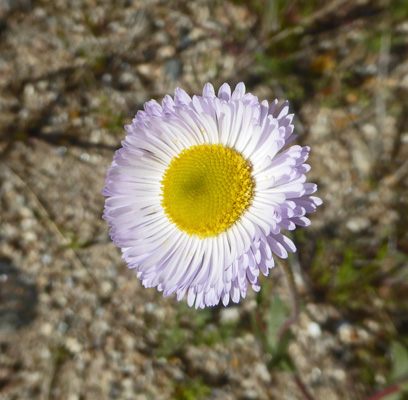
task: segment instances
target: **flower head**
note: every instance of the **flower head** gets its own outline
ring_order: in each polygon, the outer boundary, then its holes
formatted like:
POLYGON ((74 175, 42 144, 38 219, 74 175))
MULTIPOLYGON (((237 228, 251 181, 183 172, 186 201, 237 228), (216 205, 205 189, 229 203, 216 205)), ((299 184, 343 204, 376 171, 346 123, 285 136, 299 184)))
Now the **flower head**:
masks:
POLYGON ((176 89, 174 99, 167 95, 159 105, 155 100, 148 101, 126 129, 128 134, 116 154, 108 172, 103 194, 107 196, 104 217, 111 227, 110 234, 115 244, 122 249, 123 257, 130 268, 134 268, 145 287, 157 287, 166 296, 175 293, 180 301, 188 292, 188 305, 197 307, 215 306, 221 301, 226 305, 245 297, 248 284, 256 291, 260 290, 258 279, 260 271, 266 276, 274 265, 273 255, 283 258, 296 251, 294 243, 282 233, 282 229, 290 230, 311 224, 305 214, 315 211, 321 200, 311 195, 318 189, 315 184, 305 182, 310 166, 305 164, 310 148, 295 145, 284 149, 295 138, 288 101, 277 109, 277 101, 259 103, 257 97, 245 92, 245 84, 239 83, 232 94, 228 84, 223 84, 216 97, 213 86, 207 83, 204 87, 202 96, 189 96, 181 89, 176 89))

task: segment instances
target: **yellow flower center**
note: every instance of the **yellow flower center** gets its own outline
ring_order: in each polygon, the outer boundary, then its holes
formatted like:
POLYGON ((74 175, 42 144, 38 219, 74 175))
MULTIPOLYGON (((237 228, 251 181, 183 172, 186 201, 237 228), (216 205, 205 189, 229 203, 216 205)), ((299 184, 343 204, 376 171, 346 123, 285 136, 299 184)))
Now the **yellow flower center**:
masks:
POLYGON ((226 230, 237 221, 250 204, 254 191, 254 184, 251 174, 252 169, 249 163, 237 152, 220 144, 211 145, 207 144, 191 146, 174 157, 163 175, 161 183, 162 195, 161 203, 168 218, 181 230, 191 235, 196 235, 201 238, 213 237, 226 230))

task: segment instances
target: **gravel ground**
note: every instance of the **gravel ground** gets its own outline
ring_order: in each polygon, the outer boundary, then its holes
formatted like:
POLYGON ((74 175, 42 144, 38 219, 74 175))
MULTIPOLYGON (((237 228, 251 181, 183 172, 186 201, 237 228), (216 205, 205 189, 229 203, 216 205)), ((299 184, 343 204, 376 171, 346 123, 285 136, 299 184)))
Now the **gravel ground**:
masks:
POLYGON ((301 2, 232 1, 52 0, 0 0, 0 399, 118 399, 139 400, 182 399, 258 400, 277 399, 353 400, 367 398, 408 373, 408 367, 396 359, 408 357, 408 233, 408 124, 408 40, 408 15, 404 14, 404 1, 396 1, 393 9, 382 1, 311 1, 311 8, 303 11, 301 2), (317 182, 325 204, 312 218, 313 226, 294 235, 299 252, 291 259, 302 305, 298 319, 281 341, 276 340, 277 330, 290 311, 290 297, 280 268, 262 281, 262 295, 251 293, 238 305, 195 311, 171 297, 164 299, 153 289, 145 289, 121 259, 119 250, 110 242, 107 225, 101 218, 104 200, 101 194, 107 168, 125 133, 123 127, 149 98, 160 99, 179 85, 191 94, 199 93, 205 82, 237 84, 241 79, 259 98, 292 100, 299 143, 312 146, 310 181, 317 182))

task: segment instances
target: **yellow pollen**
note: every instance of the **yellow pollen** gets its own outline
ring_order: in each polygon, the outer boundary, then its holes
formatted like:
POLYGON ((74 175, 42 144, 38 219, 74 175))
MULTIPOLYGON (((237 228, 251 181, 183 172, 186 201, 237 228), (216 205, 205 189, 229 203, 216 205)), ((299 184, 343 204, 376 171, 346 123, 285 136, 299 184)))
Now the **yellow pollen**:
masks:
POLYGON ((254 182, 251 175, 252 169, 250 164, 237 152, 220 144, 211 145, 207 144, 193 146, 184 150, 172 159, 161 180, 162 198, 161 203, 168 218, 181 230, 190 235, 195 235, 201 238, 214 237, 226 230, 237 221, 250 204, 254 191, 254 182))

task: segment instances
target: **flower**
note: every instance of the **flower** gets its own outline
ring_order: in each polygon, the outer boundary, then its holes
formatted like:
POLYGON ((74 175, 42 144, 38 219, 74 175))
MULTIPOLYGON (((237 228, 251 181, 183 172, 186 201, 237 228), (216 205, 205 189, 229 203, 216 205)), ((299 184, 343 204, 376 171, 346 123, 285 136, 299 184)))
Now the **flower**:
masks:
POLYGON ((277 109, 278 101, 259 103, 257 97, 245 92, 245 84, 239 83, 232 94, 229 84, 222 84, 216 97, 213 85, 206 83, 202 96, 190 96, 180 88, 176 88, 174 99, 167 94, 160 105, 154 99, 144 104, 144 111, 139 111, 130 125, 124 127, 128 133, 107 172, 106 184, 102 194, 107 196, 104 217, 111 227, 110 235, 115 244, 122 249, 123 257, 130 268, 134 268, 145 287, 155 287, 166 296, 175 293, 179 301, 187 294, 188 305, 198 308, 217 305, 221 301, 226 305, 245 297, 248 284, 256 291, 261 290, 258 279, 260 271, 266 276, 274 265, 273 255, 283 258, 296 251, 294 243, 280 231, 311 224, 305 214, 315 211, 321 200, 311 195, 318 189, 315 184, 305 182, 310 166, 305 164, 310 148, 295 145, 283 150, 295 137, 288 101, 277 109))

